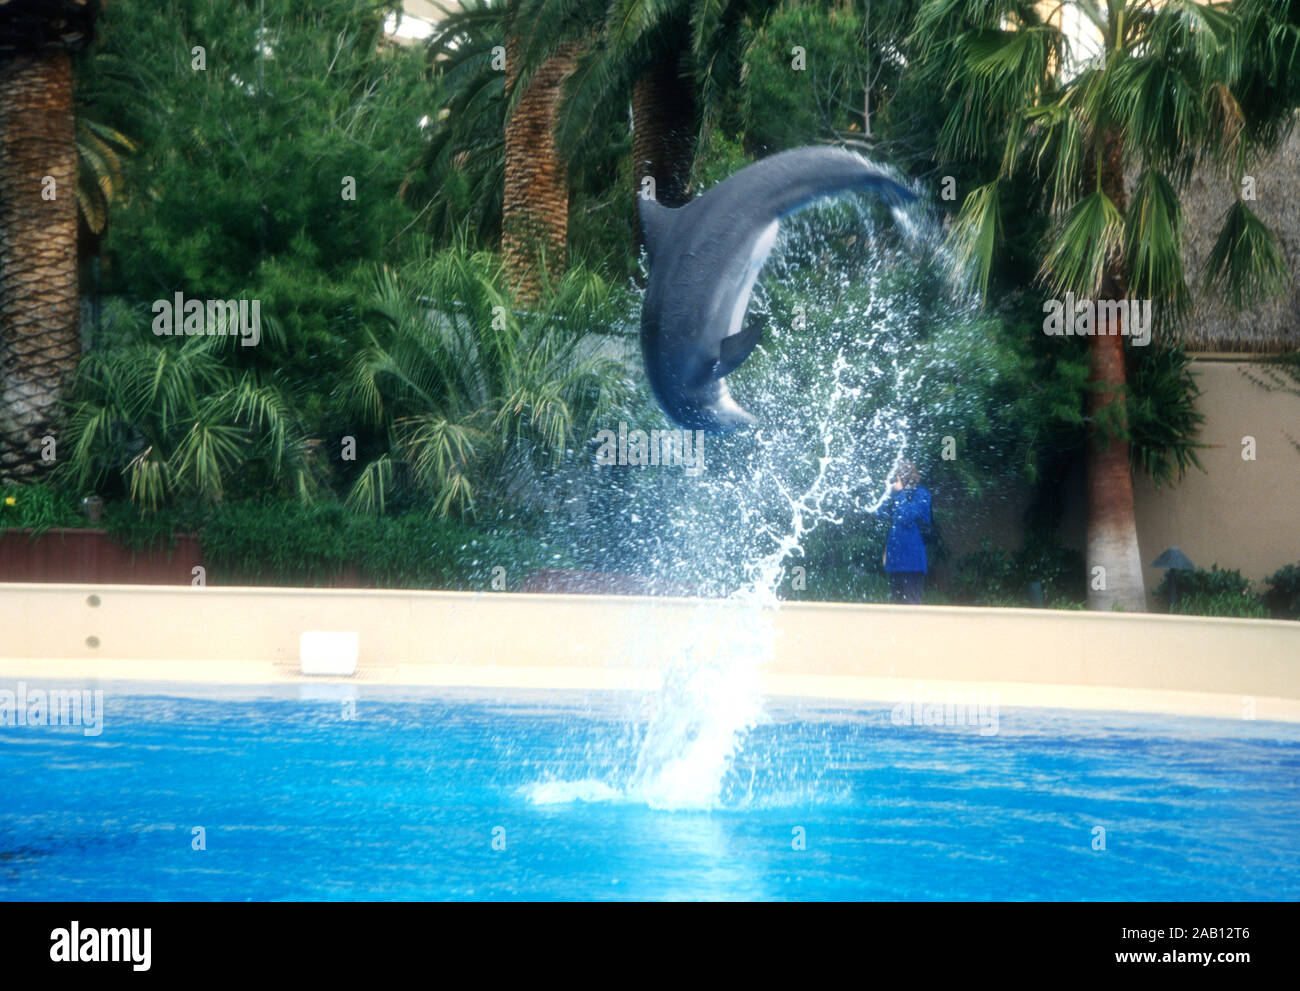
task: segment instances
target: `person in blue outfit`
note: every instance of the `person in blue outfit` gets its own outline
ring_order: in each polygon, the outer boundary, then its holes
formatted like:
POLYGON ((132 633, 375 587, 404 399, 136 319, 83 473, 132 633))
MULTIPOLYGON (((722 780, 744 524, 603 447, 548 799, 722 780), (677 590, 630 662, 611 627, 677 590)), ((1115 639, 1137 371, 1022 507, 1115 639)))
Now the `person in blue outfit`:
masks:
POLYGON ((920 486, 920 475, 915 465, 908 461, 901 461, 893 476, 890 495, 876 512, 877 516, 890 515, 891 521, 884 558, 884 568, 889 577, 891 602, 895 604, 921 604, 925 578, 928 570, 926 553, 921 531, 922 526, 929 527, 931 523, 931 497, 929 491, 920 486))

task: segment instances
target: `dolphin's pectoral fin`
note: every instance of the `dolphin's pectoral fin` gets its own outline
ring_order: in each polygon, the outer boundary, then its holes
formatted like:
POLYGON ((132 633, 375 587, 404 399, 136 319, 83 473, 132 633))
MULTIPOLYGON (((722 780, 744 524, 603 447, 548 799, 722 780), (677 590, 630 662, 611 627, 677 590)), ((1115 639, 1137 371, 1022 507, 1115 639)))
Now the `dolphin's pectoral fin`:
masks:
POLYGON ((714 364, 713 375, 715 379, 725 377, 742 364, 758 344, 768 321, 767 315, 753 314, 739 333, 723 338, 721 342, 719 360, 714 364))

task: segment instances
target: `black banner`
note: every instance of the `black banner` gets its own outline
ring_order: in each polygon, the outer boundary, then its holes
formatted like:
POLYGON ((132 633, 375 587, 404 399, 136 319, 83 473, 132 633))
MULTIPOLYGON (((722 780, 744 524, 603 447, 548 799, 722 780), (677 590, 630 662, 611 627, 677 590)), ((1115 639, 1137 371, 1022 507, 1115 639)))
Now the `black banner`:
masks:
POLYGON ((1295 905, 1254 903, 1014 904, 623 905, 619 906, 508 904, 344 903, 157 904, 52 903, 0 905, 0 953, 7 975, 94 977, 111 972, 119 979, 278 975, 329 977, 374 975, 376 968, 452 966, 465 979, 464 965, 481 968, 483 979, 499 980, 503 968, 534 968, 537 976, 587 967, 610 952, 650 965, 677 956, 729 963, 740 973, 780 961, 809 968, 928 981, 960 974, 974 981, 1131 974, 1183 982, 1189 978, 1228 982, 1290 971, 1294 960, 1295 905))

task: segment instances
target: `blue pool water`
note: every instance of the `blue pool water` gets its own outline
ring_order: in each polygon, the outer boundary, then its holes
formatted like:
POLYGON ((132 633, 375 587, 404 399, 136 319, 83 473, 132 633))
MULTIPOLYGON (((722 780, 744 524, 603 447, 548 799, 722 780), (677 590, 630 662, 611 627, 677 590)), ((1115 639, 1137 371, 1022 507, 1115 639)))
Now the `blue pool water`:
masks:
POLYGON ((637 696, 411 694, 348 688, 346 698, 315 687, 306 699, 294 688, 243 697, 185 697, 154 690, 106 691, 103 733, 94 737, 75 727, 0 726, 0 899, 1156 899, 1297 899, 1300 887, 1300 726, 1040 710, 1003 710, 996 736, 970 727, 894 726, 887 706, 768 702, 766 719, 750 733, 711 809, 654 808, 627 787, 644 721, 637 696))

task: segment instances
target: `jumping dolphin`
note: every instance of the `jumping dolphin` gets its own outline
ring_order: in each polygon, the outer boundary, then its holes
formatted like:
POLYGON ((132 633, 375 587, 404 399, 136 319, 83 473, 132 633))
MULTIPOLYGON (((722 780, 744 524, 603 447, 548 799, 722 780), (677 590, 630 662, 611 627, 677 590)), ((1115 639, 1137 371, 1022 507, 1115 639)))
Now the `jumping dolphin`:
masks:
POLYGON ((760 340, 762 323, 742 327, 752 288, 777 238, 779 220, 818 199, 846 191, 869 190, 894 203, 913 200, 915 195, 854 153, 842 149, 811 147, 782 152, 746 167, 682 208, 667 208, 650 199, 638 198, 650 273, 642 307, 641 344, 648 377, 657 400, 671 418, 685 428, 721 434, 757 422, 732 399, 725 377, 745 360, 760 340))

